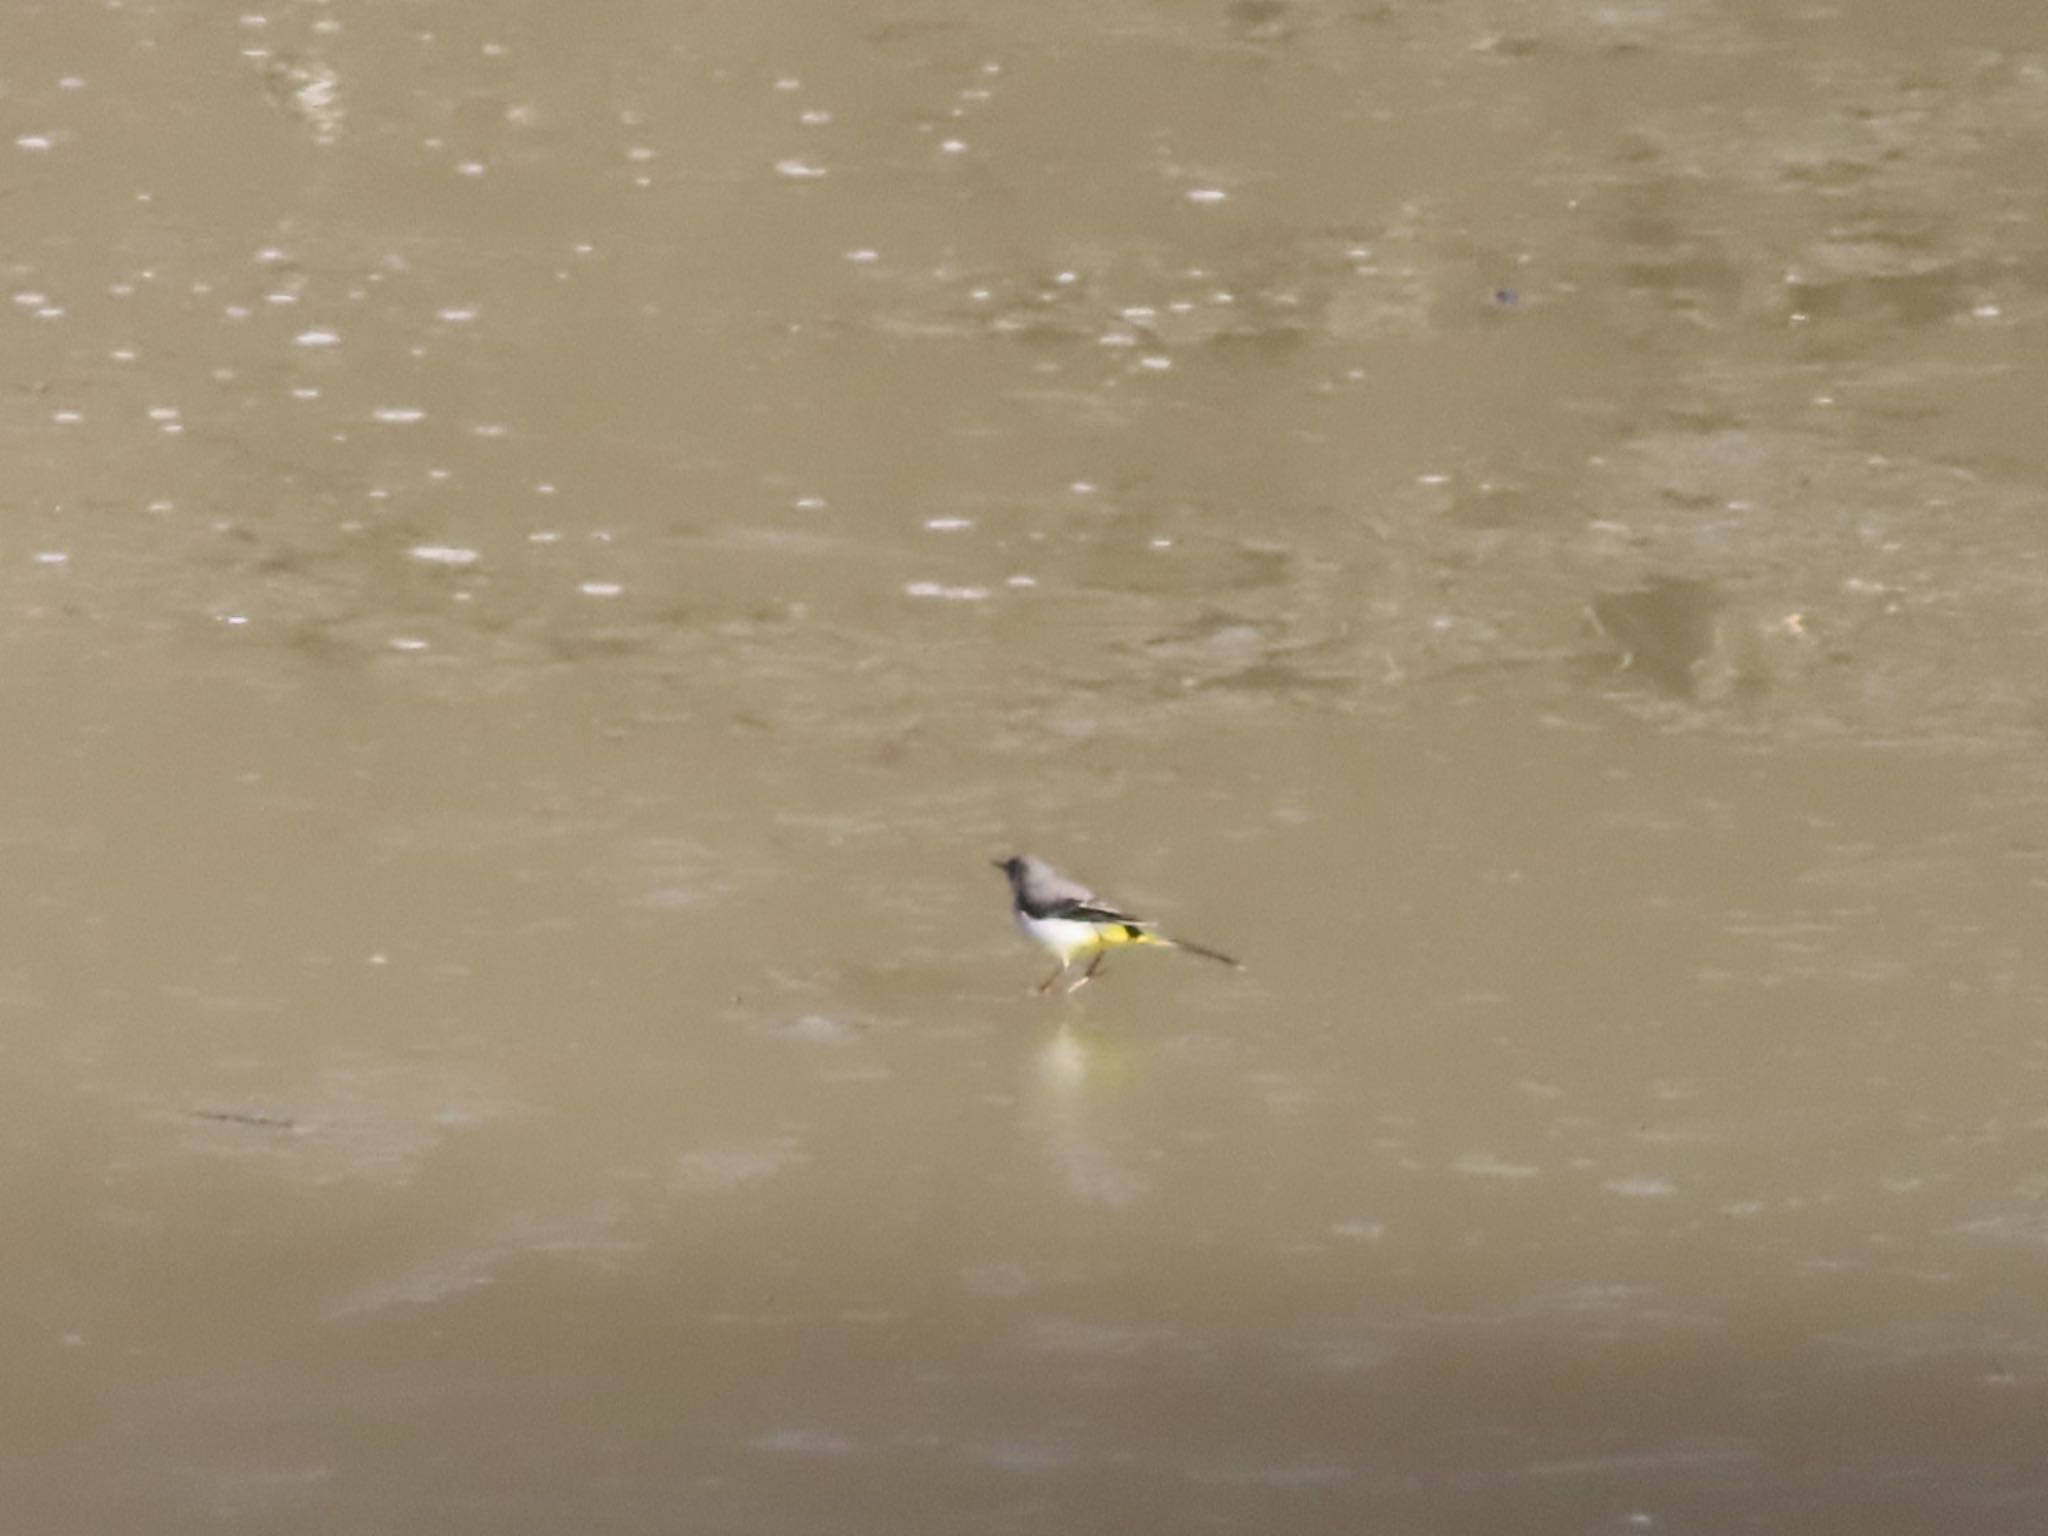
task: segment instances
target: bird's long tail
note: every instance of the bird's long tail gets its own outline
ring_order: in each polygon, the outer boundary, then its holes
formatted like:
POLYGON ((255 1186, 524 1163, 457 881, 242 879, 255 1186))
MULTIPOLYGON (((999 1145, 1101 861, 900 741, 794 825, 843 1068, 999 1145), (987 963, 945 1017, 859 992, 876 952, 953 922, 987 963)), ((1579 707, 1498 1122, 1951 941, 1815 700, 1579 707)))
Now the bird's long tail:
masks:
POLYGON ((1214 949, 1182 939, 1173 938, 1160 934, 1148 935, 1157 942, 1227 965, 1235 969, 1244 969, 1242 962, 1233 957, 1214 949))

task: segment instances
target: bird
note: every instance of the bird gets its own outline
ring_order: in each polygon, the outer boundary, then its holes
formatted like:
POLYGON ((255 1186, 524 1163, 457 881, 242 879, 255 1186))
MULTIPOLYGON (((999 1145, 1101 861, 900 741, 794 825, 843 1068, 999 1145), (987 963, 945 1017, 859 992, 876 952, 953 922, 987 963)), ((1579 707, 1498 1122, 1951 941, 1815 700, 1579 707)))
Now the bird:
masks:
POLYGON ((1015 921, 1024 936, 1058 956, 1059 966, 1035 989, 1040 996, 1061 981, 1079 955, 1091 956, 1087 969, 1065 990, 1071 994, 1097 975, 1108 949, 1126 945, 1150 945, 1180 949, 1242 970, 1241 962, 1217 950, 1160 933, 1151 923, 1123 912, 1099 900, 1094 893, 1034 856, 1022 854, 991 862, 1007 876, 1012 890, 1015 921))

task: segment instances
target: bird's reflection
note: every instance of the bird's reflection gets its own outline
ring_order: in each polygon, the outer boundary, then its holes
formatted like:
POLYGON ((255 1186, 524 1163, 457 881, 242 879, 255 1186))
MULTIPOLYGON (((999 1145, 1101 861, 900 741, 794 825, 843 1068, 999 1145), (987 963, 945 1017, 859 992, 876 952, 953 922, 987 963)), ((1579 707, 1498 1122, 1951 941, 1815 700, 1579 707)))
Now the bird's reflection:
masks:
POLYGON ((1065 1020, 1032 1056, 1021 1097, 1026 1124, 1037 1136, 1066 1195, 1079 1202, 1106 1206, 1126 1206, 1150 1192, 1153 1181, 1136 1167, 1128 1155, 1112 1148, 1106 1140, 1116 1132, 1123 1098, 1116 1090, 1131 1080, 1133 1063, 1129 1049, 1118 1041, 1065 1020))
POLYGON ((1083 1084, 1090 1072, 1093 1059, 1108 1054, 1105 1042, 1087 1037, 1070 1022, 1062 1022, 1055 1033, 1046 1041, 1037 1058, 1038 1075, 1049 1084, 1057 1085, 1058 1091, 1073 1091, 1083 1084))

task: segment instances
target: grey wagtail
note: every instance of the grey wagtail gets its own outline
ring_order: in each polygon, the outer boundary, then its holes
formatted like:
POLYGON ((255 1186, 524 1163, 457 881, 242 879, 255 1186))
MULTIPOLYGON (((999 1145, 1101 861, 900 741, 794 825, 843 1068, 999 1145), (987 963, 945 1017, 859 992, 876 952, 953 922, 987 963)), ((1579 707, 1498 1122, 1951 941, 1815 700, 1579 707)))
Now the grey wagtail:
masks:
POLYGON ((1161 934, 1151 924, 1100 902, 1090 890, 1067 878, 1036 857, 1020 855, 992 862, 1007 875, 1012 889, 1015 919, 1024 936, 1058 956, 1059 966, 1035 991, 1043 995, 1065 976, 1074 960, 1084 954, 1092 956, 1085 972, 1065 990, 1074 992, 1096 975, 1109 949, 1126 945, 1152 945, 1180 949, 1241 969, 1241 962, 1216 950, 1161 934))

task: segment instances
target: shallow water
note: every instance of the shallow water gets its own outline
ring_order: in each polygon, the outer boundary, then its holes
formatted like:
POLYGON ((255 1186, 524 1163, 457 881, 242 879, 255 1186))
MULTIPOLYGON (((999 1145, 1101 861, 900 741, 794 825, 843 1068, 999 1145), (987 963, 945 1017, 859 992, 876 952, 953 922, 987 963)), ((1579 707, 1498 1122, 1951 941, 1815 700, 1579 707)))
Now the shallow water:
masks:
POLYGON ((34 1530, 735 1531, 2037 1532, 2048 1519, 2048 1187, 2041 539, 2048 38, 2029 8, 1573 6, 877 7, 464 6, 18 7, 4 81, 11 106, 0 745, 0 1166, 13 1212, 0 1481, 34 1530), (1070 999, 1039 999, 988 859, 1024 848, 1250 967, 1140 952, 1070 999))

